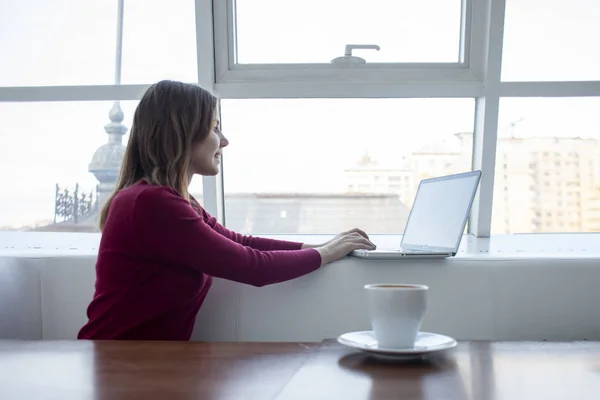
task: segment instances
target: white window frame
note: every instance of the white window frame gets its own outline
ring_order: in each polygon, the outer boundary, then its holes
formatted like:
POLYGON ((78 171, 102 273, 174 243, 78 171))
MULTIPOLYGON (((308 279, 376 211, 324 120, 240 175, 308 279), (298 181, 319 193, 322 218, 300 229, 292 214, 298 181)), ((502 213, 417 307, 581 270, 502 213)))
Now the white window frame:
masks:
MULTIPOLYGON (((285 84, 291 80, 295 82, 324 83, 329 85, 323 92, 342 97, 364 97, 365 93, 360 88, 350 89, 346 83, 378 83, 382 86, 407 82, 451 83, 455 84, 465 83, 466 92, 472 93, 475 86, 467 84, 479 81, 480 72, 476 68, 479 64, 472 62, 479 57, 476 51, 472 51, 471 42, 481 34, 481 24, 472 24, 472 9, 474 0, 462 0, 461 31, 458 62, 454 63, 379 63, 350 66, 343 66, 332 64, 299 63, 293 64, 237 64, 235 58, 235 0, 214 0, 215 48, 215 61, 216 81, 219 93, 229 97, 229 84, 238 84, 275 83, 284 85, 273 85, 263 96, 286 97, 294 94, 294 86, 285 84), (345 88, 329 84, 344 84, 345 88)), ((433 92, 438 86, 441 97, 448 92, 443 86, 433 85, 428 89, 433 92)), ((454 88, 450 92, 455 93, 461 89, 454 88)), ((256 85, 247 87, 256 90, 256 85)), ((372 93, 370 97, 375 97, 377 92, 372 93)))
MULTIPOLYGON (((421 73, 410 68, 378 67, 376 72, 386 79, 375 80, 373 74, 364 69, 331 70, 315 73, 309 68, 276 68, 269 70, 256 67, 227 70, 223 76, 220 72, 223 54, 229 52, 230 47, 224 42, 222 26, 223 8, 229 0, 195 0, 195 6, 198 71, 197 83, 216 92, 220 97, 229 99, 278 98, 476 98, 474 130, 473 167, 483 171, 480 187, 471 213, 469 232, 480 237, 490 237, 491 226, 499 100, 504 97, 600 97, 600 81, 548 82, 501 82, 501 70, 505 4, 506 0, 466 0, 469 5, 465 18, 469 18, 470 41, 463 43, 469 48, 468 68, 433 68, 421 73), (421 74, 417 80, 409 79, 414 73, 421 74), (269 72, 269 80, 265 80, 265 71, 269 72)), ((0 87, 0 102, 26 102, 139 100, 150 83, 135 85, 102 85, 15 87, 0 87)), ((203 177, 204 205, 208 212, 224 221, 223 173, 216 177, 203 177)), ((226 158, 222 164, 226 174, 226 158)))

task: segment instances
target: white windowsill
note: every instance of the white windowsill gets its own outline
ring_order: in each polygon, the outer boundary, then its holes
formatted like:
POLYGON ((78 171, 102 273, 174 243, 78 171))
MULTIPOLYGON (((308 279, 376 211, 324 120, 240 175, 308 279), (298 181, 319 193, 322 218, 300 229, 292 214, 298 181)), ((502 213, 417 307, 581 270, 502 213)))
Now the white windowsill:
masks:
MULTIPOLYGON (((530 234, 494 235, 490 238, 479 238, 469 235, 463 237, 459 252, 455 258, 448 260, 486 260, 493 261, 540 258, 549 259, 600 259, 600 233, 573 233, 571 234, 530 234)), ((93 233, 17 232, 0 232, 0 257, 15 257, 38 258, 73 256, 96 256, 101 234, 93 233)), ((332 235, 256 235, 258 236, 316 244, 327 240, 332 235)), ((371 239, 381 248, 393 248, 400 243, 401 235, 372 235, 371 239)))

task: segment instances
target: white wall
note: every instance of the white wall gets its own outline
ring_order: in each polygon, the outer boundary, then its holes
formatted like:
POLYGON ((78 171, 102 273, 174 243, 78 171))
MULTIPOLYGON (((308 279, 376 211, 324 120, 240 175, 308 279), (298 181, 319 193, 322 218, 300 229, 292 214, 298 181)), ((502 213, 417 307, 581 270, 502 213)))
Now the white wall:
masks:
POLYGON ((23 260, 10 258, 0 258, 0 338, 39 339, 42 335, 42 320, 40 278, 38 270, 29 267, 23 260))
MULTIPOLYGON (((369 329, 369 321, 362 286, 367 283, 388 282, 422 283, 430 286, 429 307, 422 329, 450 335, 458 339, 533 340, 600 340, 600 259, 597 254, 580 255, 568 252, 542 255, 524 254, 518 246, 509 252, 497 254, 479 241, 476 246, 450 260, 394 261, 369 261, 353 258, 347 258, 304 277, 285 283, 259 288, 216 279, 198 316, 193 339, 217 341, 316 341, 354 330, 369 329)), ((93 293, 95 274, 95 254, 71 247, 76 254, 40 254, 34 258, 20 254, 0 253, 0 338, 47 339, 73 339, 86 320, 85 312, 93 293)))

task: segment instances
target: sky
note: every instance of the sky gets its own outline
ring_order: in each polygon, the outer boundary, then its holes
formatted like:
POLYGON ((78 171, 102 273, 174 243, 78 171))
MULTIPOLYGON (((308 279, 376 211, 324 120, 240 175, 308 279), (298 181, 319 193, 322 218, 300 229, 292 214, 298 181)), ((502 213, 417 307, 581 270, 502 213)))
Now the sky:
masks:
MULTIPOLYGON (((352 166, 366 151, 383 162, 392 163, 408 152, 461 131, 473 131, 474 99, 309 99, 222 100, 222 126, 231 143, 224 155, 225 192, 332 192, 344 190, 343 170, 352 166)), ((354 53, 372 62, 454 62, 458 57, 460 0, 368 0, 238 0, 238 56, 241 63, 327 62, 343 54, 345 43, 380 44, 381 51, 361 50, 354 53)), ((43 103, 0 103, 0 167, 4 189, 0 196, 0 226, 25 224, 53 217, 55 183, 92 189, 97 181, 87 170, 94 151, 108 140, 104 128, 112 102, 47 102, 43 103)), ((117 12, 117 0, 0 0, 0 86, 114 84, 117 12)), ((502 80, 600 80, 600 3, 596 0, 507 0, 502 80)), ((122 83, 148 83, 167 78, 192 82, 197 80, 194 9, 194 0, 125 0, 122 83)), ((522 119, 513 132, 519 136, 600 137, 600 98, 501 99, 499 134, 510 134, 510 123, 522 119)), ((121 102, 129 128, 136 101, 121 102)), ((193 192, 201 192, 200 179, 193 181, 193 192)))

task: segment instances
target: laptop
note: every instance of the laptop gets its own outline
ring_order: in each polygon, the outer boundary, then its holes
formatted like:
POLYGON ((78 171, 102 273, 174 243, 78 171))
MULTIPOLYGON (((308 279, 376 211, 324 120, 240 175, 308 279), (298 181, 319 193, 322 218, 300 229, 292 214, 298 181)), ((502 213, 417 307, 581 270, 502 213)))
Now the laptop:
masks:
POLYGON ((408 219, 399 249, 356 250, 352 252, 352 256, 371 259, 437 258, 453 257, 457 253, 470 212, 473 201, 478 188, 481 175, 480 170, 426 179, 420 182, 408 219))

